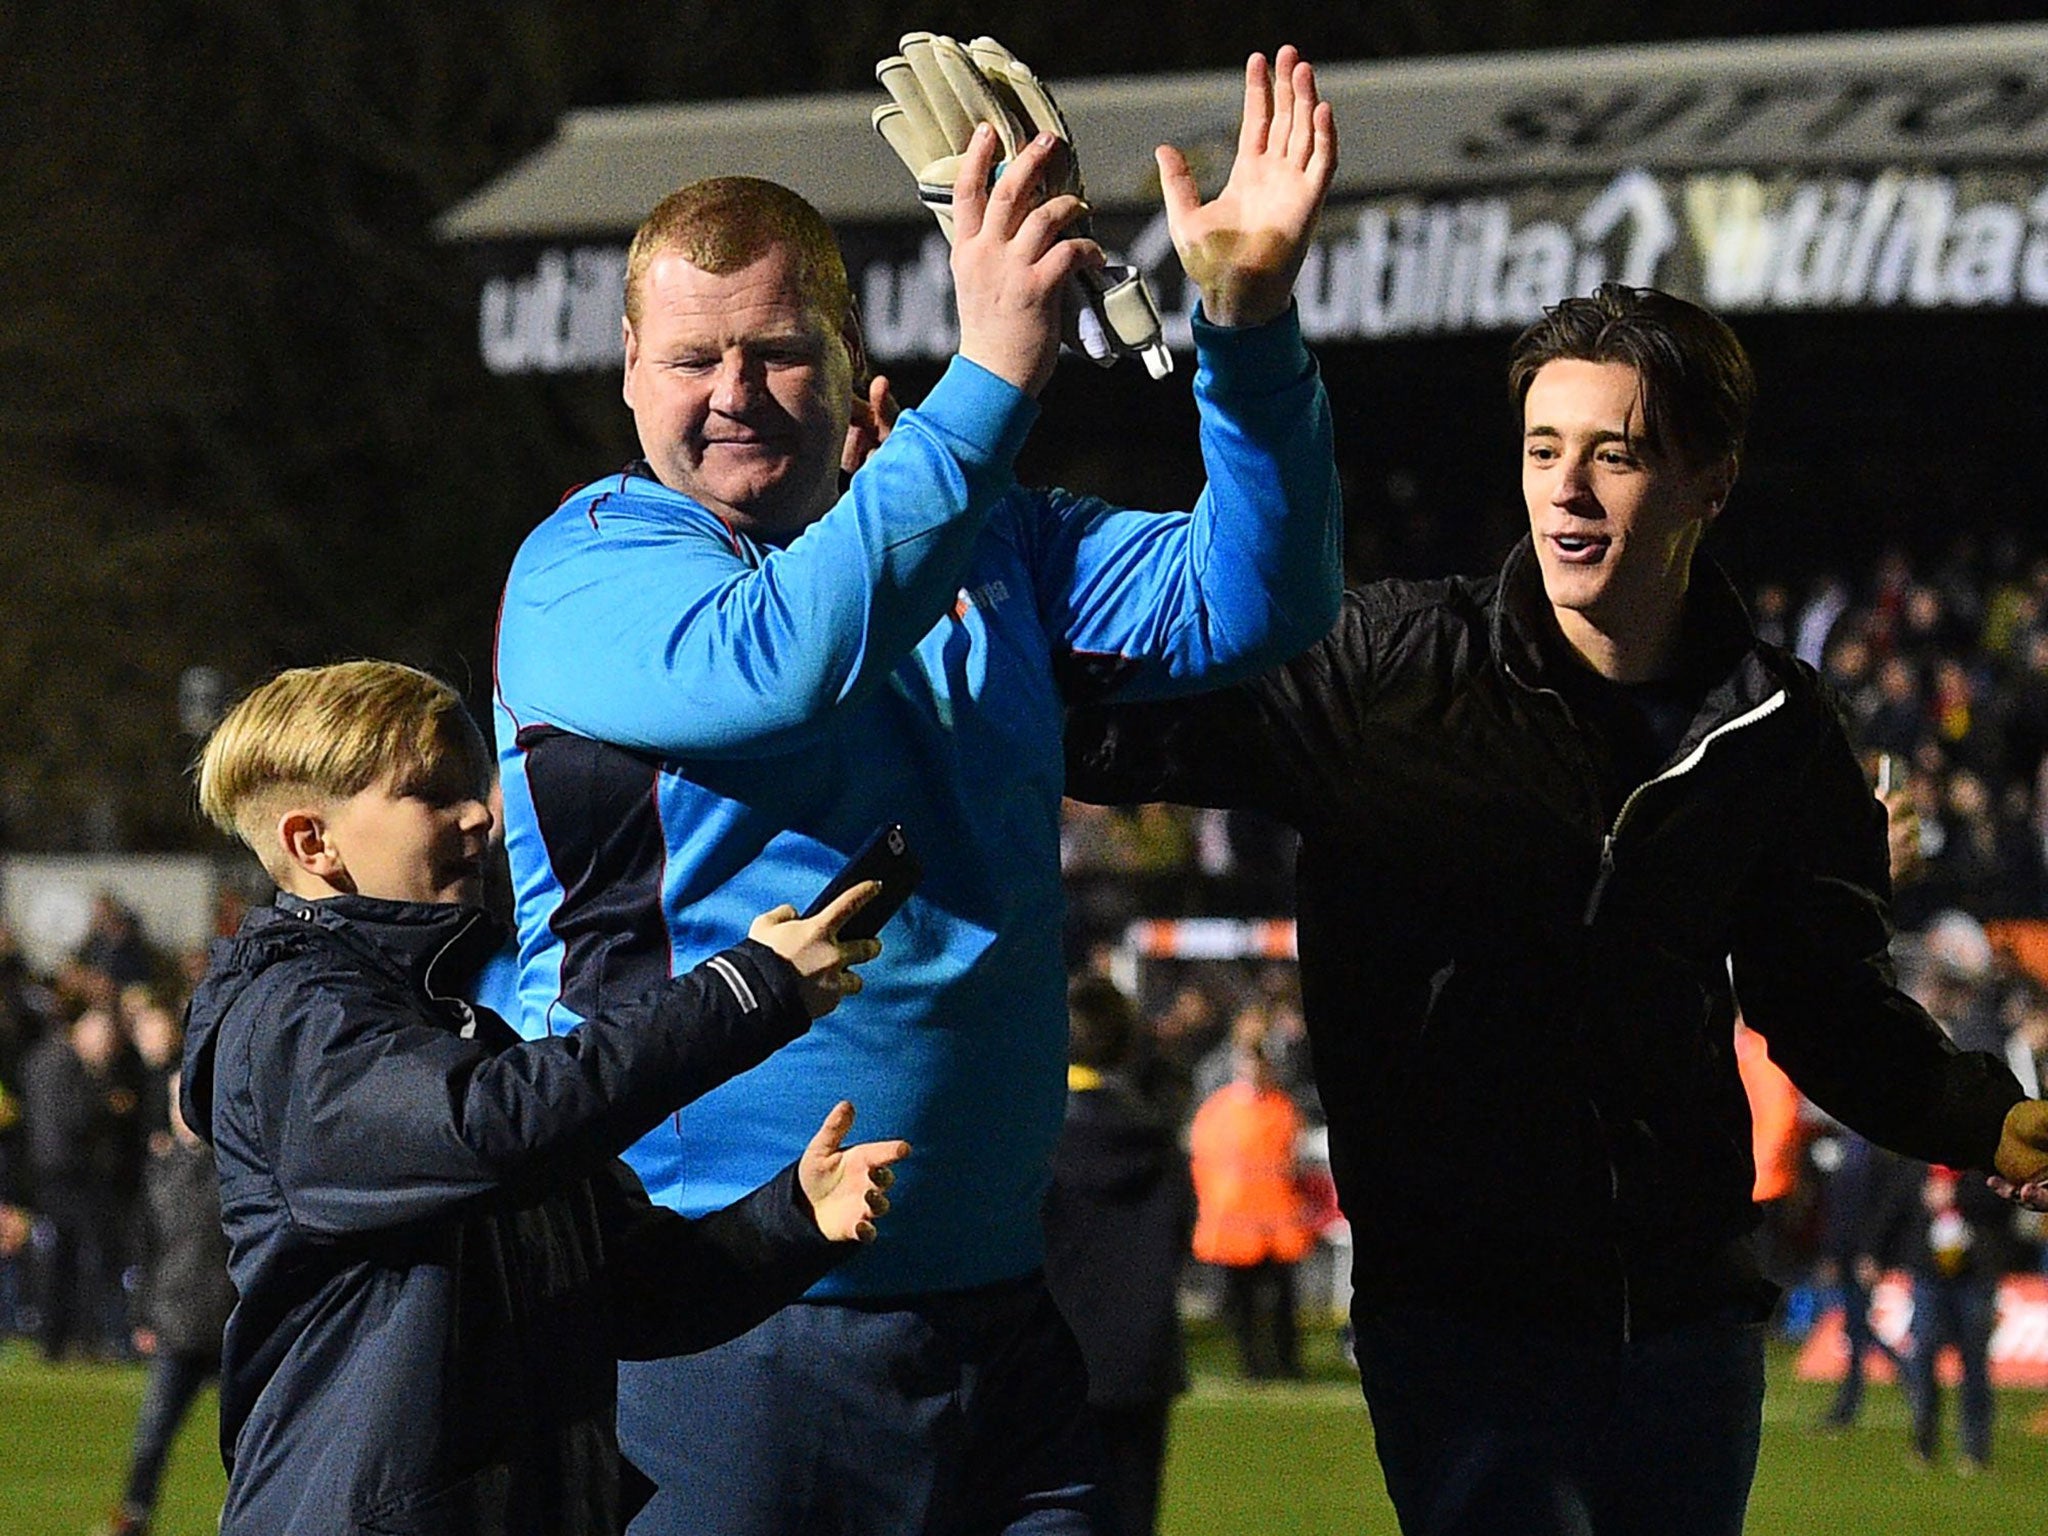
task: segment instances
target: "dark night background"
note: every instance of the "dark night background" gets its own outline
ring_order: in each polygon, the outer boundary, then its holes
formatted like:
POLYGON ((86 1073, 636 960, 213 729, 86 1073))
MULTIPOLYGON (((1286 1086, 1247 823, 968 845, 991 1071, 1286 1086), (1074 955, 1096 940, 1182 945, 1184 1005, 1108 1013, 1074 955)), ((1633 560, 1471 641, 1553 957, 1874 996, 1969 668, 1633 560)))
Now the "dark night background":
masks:
MULTIPOLYGON (((473 256, 432 238, 433 218, 544 142, 570 107, 870 88, 872 64, 910 27, 999 37, 1050 79, 1230 66, 1291 39, 1314 61, 2043 19, 2039 4, 1703 0, 1681 7, 1589 0, 1567 7, 1501 0, 1292 5, 1246 0, 1157 8, 1005 3, 880 7, 779 0, 741 4, 252 0, 83 6, 22 0, 0 9, 0 524, 8 557, 0 570, 0 843, 15 849, 197 846, 176 703, 179 675, 204 663, 239 690, 278 666, 375 653, 431 667, 485 698, 496 591, 520 537, 565 488, 628 457, 631 427, 611 379, 492 378, 477 359, 473 256)), ((2041 538, 2048 474, 2032 387, 2048 345, 2048 313, 1751 317, 1738 322, 1763 379, 1763 406, 1721 548, 1747 578, 1867 564, 1886 540, 1931 551, 1965 530, 2041 538)), ((1360 574, 1472 567, 1490 558, 1520 523, 1498 335, 1331 349, 1327 356, 1360 574)), ((1021 471, 1145 504, 1182 504, 1198 483, 1187 389, 1065 368, 1021 471)), ((930 376, 904 375, 900 392, 914 402, 930 376)))

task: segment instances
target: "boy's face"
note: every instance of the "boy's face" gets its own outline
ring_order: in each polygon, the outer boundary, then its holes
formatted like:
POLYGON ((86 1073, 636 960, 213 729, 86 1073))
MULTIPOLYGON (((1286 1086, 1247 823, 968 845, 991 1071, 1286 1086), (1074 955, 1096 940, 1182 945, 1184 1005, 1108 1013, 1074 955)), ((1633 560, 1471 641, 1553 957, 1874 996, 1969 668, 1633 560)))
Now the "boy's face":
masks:
POLYGON ((369 897, 416 903, 478 903, 482 894, 484 861, 495 825, 492 812, 459 761, 451 759, 448 767, 425 782, 399 787, 388 776, 357 794, 329 805, 325 817, 326 839, 345 872, 346 884, 330 879, 329 884, 369 897))

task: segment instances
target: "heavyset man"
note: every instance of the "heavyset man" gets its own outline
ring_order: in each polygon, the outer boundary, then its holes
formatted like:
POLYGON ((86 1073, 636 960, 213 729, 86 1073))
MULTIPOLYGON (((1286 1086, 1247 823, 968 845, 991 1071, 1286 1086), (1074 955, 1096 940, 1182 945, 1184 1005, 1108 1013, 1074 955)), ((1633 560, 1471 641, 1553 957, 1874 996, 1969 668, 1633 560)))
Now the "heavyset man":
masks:
POLYGON ((639 1145, 632 1159, 656 1198, 691 1213, 726 1204, 779 1165, 792 1127, 849 1093, 869 1133, 911 1140, 889 1236, 798 1305, 726 1349, 622 1372, 621 1444, 660 1485, 636 1532, 1091 1530, 1095 1501, 1079 1357, 1040 1280, 1040 1202, 1065 1100, 1065 1016, 1057 855, 1063 707, 1086 697, 1159 697, 1252 676, 1314 641, 1336 616, 1340 512, 1324 393, 1291 311, 1291 286, 1334 166, 1334 134, 1309 66, 1285 49, 1249 63, 1240 149, 1225 191, 1204 205, 1180 156, 1160 151, 1170 227, 1200 299, 1196 391, 1209 484, 1191 513, 1151 515, 1014 483, 1012 465, 1056 356, 1069 277, 1104 260, 1093 242, 1061 235, 1085 210, 1071 195, 1037 200, 1057 143, 1041 135, 990 185, 996 140, 983 128, 963 155, 952 204, 961 349, 941 381, 880 445, 882 386, 867 387, 842 262, 819 215, 783 188, 739 178, 694 184, 655 209, 628 254, 625 387, 645 459, 574 494, 525 543, 510 574, 499 639, 497 724, 522 942, 521 999, 528 1030, 564 1030, 705 955, 771 892, 820 885, 879 822, 901 822, 927 871, 856 998, 798 1047, 707 1096, 639 1145))
POLYGON ((1848 1125, 1911 1156, 2035 1182, 2048 1164, 2048 1115, 1991 1056, 1960 1054, 1896 984, 1890 963, 1885 815, 1811 669, 1757 640, 1727 580, 1697 546, 1732 488, 1754 386, 1746 355, 1720 320, 1663 293, 1609 286, 1558 305, 1514 343, 1508 378, 1522 417, 1522 477, 1530 534, 1487 579, 1380 583, 1348 594, 1338 626, 1312 650, 1253 684, 1196 700, 1087 710, 1070 726, 1070 792, 1086 798, 1258 806, 1299 828, 1298 902, 1303 995, 1339 1194, 1354 1226, 1357 1351, 1386 1484, 1407 1533, 1731 1533, 1739 1531, 1758 1452, 1768 1290, 1744 1241, 1754 1222, 1747 1114, 1732 1047, 1734 1000, 1800 1088, 1848 1125))

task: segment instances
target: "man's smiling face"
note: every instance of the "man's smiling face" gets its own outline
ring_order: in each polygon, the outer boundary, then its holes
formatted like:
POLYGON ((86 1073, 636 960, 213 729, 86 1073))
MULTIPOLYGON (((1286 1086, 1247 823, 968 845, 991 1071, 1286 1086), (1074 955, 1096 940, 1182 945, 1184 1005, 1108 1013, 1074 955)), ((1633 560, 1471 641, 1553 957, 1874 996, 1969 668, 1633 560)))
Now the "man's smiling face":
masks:
POLYGON ((841 456, 853 410, 853 365, 849 339, 838 318, 822 315, 803 296, 788 249, 771 244, 759 258, 726 274, 709 273, 672 250, 655 256, 641 281, 638 320, 626 323, 624 397, 633 412, 643 452, 658 478, 754 536, 785 540, 822 515, 836 499, 841 456))
POLYGON ((1734 469, 1730 461, 1691 467, 1674 451, 1646 440, 1641 379, 1629 364, 1562 359, 1546 363, 1533 378, 1524 401, 1523 487, 1533 540, 1548 598, 1568 639, 1584 654, 1589 630, 1624 648, 1640 639, 1669 632, 1683 606, 1694 550, 1727 493, 1734 469))

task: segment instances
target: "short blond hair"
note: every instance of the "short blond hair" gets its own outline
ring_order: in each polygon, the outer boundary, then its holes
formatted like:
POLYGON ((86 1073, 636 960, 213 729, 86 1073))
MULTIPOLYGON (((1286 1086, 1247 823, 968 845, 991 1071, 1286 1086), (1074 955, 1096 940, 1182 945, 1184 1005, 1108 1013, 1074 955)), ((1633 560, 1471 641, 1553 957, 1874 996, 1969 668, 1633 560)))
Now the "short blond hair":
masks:
POLYGON ((800 195, 777 183, 744 175, 706 178, 680 188, 660 201, 639 227, 628 249, 623 304, 627 322, 637 328, 641 312, 641 291, 646 272, 658 255, 673 251, 704 272, 723 276, 751 264, 776 245, 787 249, 792 258, 799 293, 834 328, 844 325, 852 312, 851 289, 837 241, 822 215, 800 195))
POLYGON ((284 851, 271 834, 277 818, 296 800, 342 801, 387 779, 400 791, 429 782, 456 762, 482 796, 488 789, 492 765, 481 735, 455 688, 425 672, 389 661, 359 660, 283 671, 242 698, 211 733, 195 765, 200 811, 217 827, 247 844, 275 879, 283 874, 284 851))

